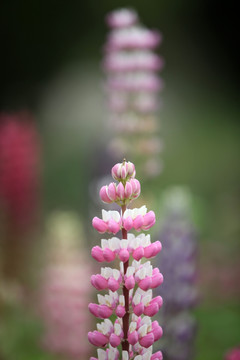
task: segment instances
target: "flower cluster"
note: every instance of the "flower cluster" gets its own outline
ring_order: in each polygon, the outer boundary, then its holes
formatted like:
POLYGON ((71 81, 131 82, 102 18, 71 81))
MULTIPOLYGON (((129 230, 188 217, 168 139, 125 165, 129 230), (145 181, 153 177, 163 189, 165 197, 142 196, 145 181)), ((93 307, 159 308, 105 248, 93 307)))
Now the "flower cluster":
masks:
POLYGON ((194 230, 190 215, 192 211, 191 203, 192 199, 189 191, 182 187, 173 187, 163 193, 162 208, 162 227, 158 235, 163 245, 163 251, 157 259, 161 265, 161 269, 164 273, 165 280, 163 285, 157 294, 163 296, 165 301, 161 313, 161 319, 165 332, 164 342, 161 346, 164 355, 167 359, 174 360, 188 360, 193 358, 193 347, 196 331, 196 322, 191 313, 191 309, 195 306, 198 298, 195 282, 196 274, 196 234, 194 230))
POLYGON ((162 149, 162 142, 154 135, 158 129, 156 115, 159 105, 158 93, 163 87, 163 83, 157 74, 163 67, 164 63, 163 59, 153 51, 161 42, 162 38, 160 33, 156 31, 147 29, 140 24, 138 16, 135 11, 128 9, 122 9, 113 12, 108 15, 106 19, 108 25, 111 29, 105 46, 105 55, 103 65, 107 77, 106 86, 110 116, 110 126, 117 135, 110 144, 110 149, 111 153, 124 154, 131 156, 141 156, 145 176, 156 175, 160 170, 160 163, 158 157, 159 153, 162 149), (132 135, 138 134, 136 138, 132 135), (131 136, 131 142, 128 140, 131 136))
POLYGON ((121 164, 116 164, 112 170, 113 179, 118 180, 120 184, 112 183, 108 186, 103 186, 100 191, 100 197, 105 202, 114 201, 121 206, 121 212, 115 211, 103 212, 103 219, 95 217, 92 222, 94 228, 100 233, 108 232, 115 234, 121 230, 123 239, 116 237, 101 240, 101 246, 93 246, 91 256, 99 262, 111 262, 117 258, 120 260, 119 268, 102 267, 99 274, 92 275, 91 280, 92 285, 98 290, 108 290, 105 295, 98 294, 98 303, 89 303, 89 309, 92 314, 103 321, 97 324, 97 330, 88 333, 88 338, 91 344, 104 349, 97 349, 98 358, 92 356, 91 360, 97 359, 102 360, 111 359, 118 360, 120 356, 118 346, 122 346, 122 360, 162 360, 162 355, 161 351, 152 354, 152 345, 162 337, 162 329, 157 321, 152 321, 151 317, 157 314, 163 302, 161 296, 153 297, 153 290, 163 283, 163 277, 158 268, 153 268, 150 261, 143 261, 143 257, 149 259, 157 255, 161 249, 160 241, 151 242, 150 235, 128 233, 130 229, 141 230, 148 230, 155 222, 155 215, 153 211, 148 212, 145 206, 139 209, 127 209, 127 205, 133 200, 132 192, 127 190, 134 184, 139 184, 137 195, 140 196, 140 184, 135 178, 135 168, 133 164, 124 160, 121 164), (123 189, 121 199, 115 195, 119 187, 123 189))

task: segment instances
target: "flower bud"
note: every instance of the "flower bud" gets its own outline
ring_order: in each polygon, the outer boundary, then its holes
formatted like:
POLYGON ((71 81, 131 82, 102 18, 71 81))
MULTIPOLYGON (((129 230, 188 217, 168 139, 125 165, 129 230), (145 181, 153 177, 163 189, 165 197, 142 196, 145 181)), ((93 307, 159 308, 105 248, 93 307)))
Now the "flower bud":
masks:
POLYGON ((135 165, 130 162, 128 162, 124 161, 123 163, 119 163, 115 165, 112 169, 112 175, 113 179, 120 181, 129 179, 135 177, 135 165))

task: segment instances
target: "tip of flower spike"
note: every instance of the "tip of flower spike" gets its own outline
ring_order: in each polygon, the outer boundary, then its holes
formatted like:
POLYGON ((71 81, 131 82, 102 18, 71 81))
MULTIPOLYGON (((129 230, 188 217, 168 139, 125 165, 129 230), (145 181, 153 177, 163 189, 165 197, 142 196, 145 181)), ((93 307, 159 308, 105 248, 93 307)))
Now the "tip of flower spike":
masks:
POLYGON ((127 160, 124 158, 122 163, 118 163, 112 167, 112 175, 113 179, 123 182, 132 178, 135 178, 135 175, 136 173, 134 164, 129 161, 125 161, 127 160))

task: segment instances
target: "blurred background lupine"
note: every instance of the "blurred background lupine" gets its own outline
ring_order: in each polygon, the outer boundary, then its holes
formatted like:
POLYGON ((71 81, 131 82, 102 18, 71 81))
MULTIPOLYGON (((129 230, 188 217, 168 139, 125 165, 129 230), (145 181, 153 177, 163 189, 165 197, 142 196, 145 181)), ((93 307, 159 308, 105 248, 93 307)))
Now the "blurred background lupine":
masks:
POLYGON ((225 360, 239 360, 240 358, 240 347, 235 347, 237 348, 234 348, 228 351, 225 357, 225 360))
POLYGON ((72 212, 62 212, 58 211, 49 216, 47 223, 47 237, 48 249, 45 260, 45 266, 42 272, 41 279, 41 286, 39 295, 40 303, 40 313, 44 323, 43 346, 51 353, 63 356, 64 359, 88 359, 90 352, 90 347, 86 335, 91 326, 91 317, 87 310, 88 303, 91 299, 92 292, 89 279, 91 275, 91 265, 84 247, 84 235, 80 219, 78 215, 72 212))
POLYGON ((161 164, 159 154, 162 149, 162 142, 159 137, 158 133, 159 127, 159 120, 156 115, 160 105, 159 92, 163 86, 162 80, 159 78, 158 73, 162 68, 164 63, 163 58, 158 55, 154 51, 161 42, 162 38, 161 34, 156 30, 150 30, 141 25, 138 15, 135 10, 129 9, 118 9, 107 15, 106 21, 110 29, 104 49, 105 53, 103 64, 106 74, 106 82, 105 86, 109 110, 107 129, 112 133, 113 138, 107 146, 110 153, 115 154, 115 158, 120 159, 125 156, 138 162, 138 167, 144 175, 144 178, 155 176, 161 171, 161 164))
POLYGON ((161 288, 159 288, 159 294, 163 297, 164 302, 161 314, 164 332, 164 338, 161 340, 164 359, 169 360, 190 360, 194 358, 194 342, 196 334, 196 322, 192 314, 192 310, 196 304, 198 298, 196 284, 197 238, 192 216, 193 210, 191 193, 187 188, 181 187, 173 187, 162 193, 161 210, 161 227, 157 238, 162 242, 163 248, 162 252, 158 255, 157 262, 164 275, 164 282, 161 288))
POLYGON ((22 111, 13 113, 4 113, 0 114, 0 198, 1 220, 0 227, 1 243, 3 251, 2 260, 2 268, 3 276, 13 280, 20 279, 28 258, 34 230, 36 226, 39 214, 40 196, 39 192, 40 188, 40 138, 33 115, 28 111, 22 111))

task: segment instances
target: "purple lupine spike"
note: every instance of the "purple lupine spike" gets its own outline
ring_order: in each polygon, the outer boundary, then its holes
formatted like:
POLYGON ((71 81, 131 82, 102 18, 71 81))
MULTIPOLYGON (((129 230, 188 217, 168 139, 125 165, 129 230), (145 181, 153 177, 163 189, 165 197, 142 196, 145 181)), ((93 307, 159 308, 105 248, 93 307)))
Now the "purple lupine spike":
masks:
POLYGON ((163 87, 163 82, 157 73, 163 68, 164 62, 163 58, 156 54, 155 50, 162 41, 162 35, 157 31, 148 29, 141 25, 138 16, 135 11, 128 9, 121 9, 112 12, 107 17, 107 23, 110 29, 104 49, 105 53, 103 65, 106 75, 106 88, 109 111, 109 126, 114 134, 113 140, 110 142, 109 151, 118 156, 123 156, 126 154, 136 159, 141 157, 142 169, 145 177, 155 176, 161 171, 161 163, 159 158, 159 154, 162 150, 163 145, 161 140, 156 135, 158 128, 158 123, 156 115, 160 104, 159 97, 159 93, 163 87))
POLYGON ((161 295, 164 300, 163 310, 161 314, 165 337, 162 346, 164 358, 170 360, 188 360, 192 359, 194 338, 196 333, 196 322, 191 314, 191 310, 196 304, 198 297, 195 283, 196 275, 196 233, 193 227, 190 215, 191 209, 191 195, 187 189, 178 187, 167 190, 163 196, 162 223, 160 234, 160 239, 163 245, 163 250, 157 259, 161 271, 163 271, 165 280, 157 294, 161 295))
POLYGON ((109 263, 116 259, 120 260, 119 266, 112 268, 108 266, 102 267, 100 273, 91 276, 91 284, 98 290, 106 290, 104 295, 98 294, 98 303, 89 303, 89 310, 95 317, 104 320, 97 324, 97 329, 88 333, 88 339, 90 343, 98 347, 97 356, 90 359, 94 360, 119 360, 119 346, 122 350, 122 360, 136 359, 141 360, 163 360, 161 351, 152 354, 152 345, 162 337, 162 329, 157 321, 152 321, 151 317, 157 314, 162 305, 162 298, 159 296, 153 297, 153 290, 163 282, 163 277, 158 268, 153 268, 150 261, 143 261, 144 257, 148 259, 157 255, 161 250, 161 243, 157 241, 151 244, 150 235, 137 232, 149 230, 155 223, 155 215, 153 211, 147 212, 146 205, 140 208, 130 209, 126 208, 130 202, 140 195, 140 183, 135 177, 136 172, 134 164, 125 160, 121 163, 117 163, 112 169, 112 178, 118 181, 102 187, 100 191, 100 197, 105 204, 114 202, 121 207, 121 211, 108 211, 102 210, 102 218, 94 217, 92 223, 93 227, 100 233, 110 233, 112 237, 101 240, 101 246, 97 245, 92 248, 92 257, 99 262, 109 263), (115 235, 121 230, 121 239, 115 235), (127 231, 136 230, 136 235, 127 231))

